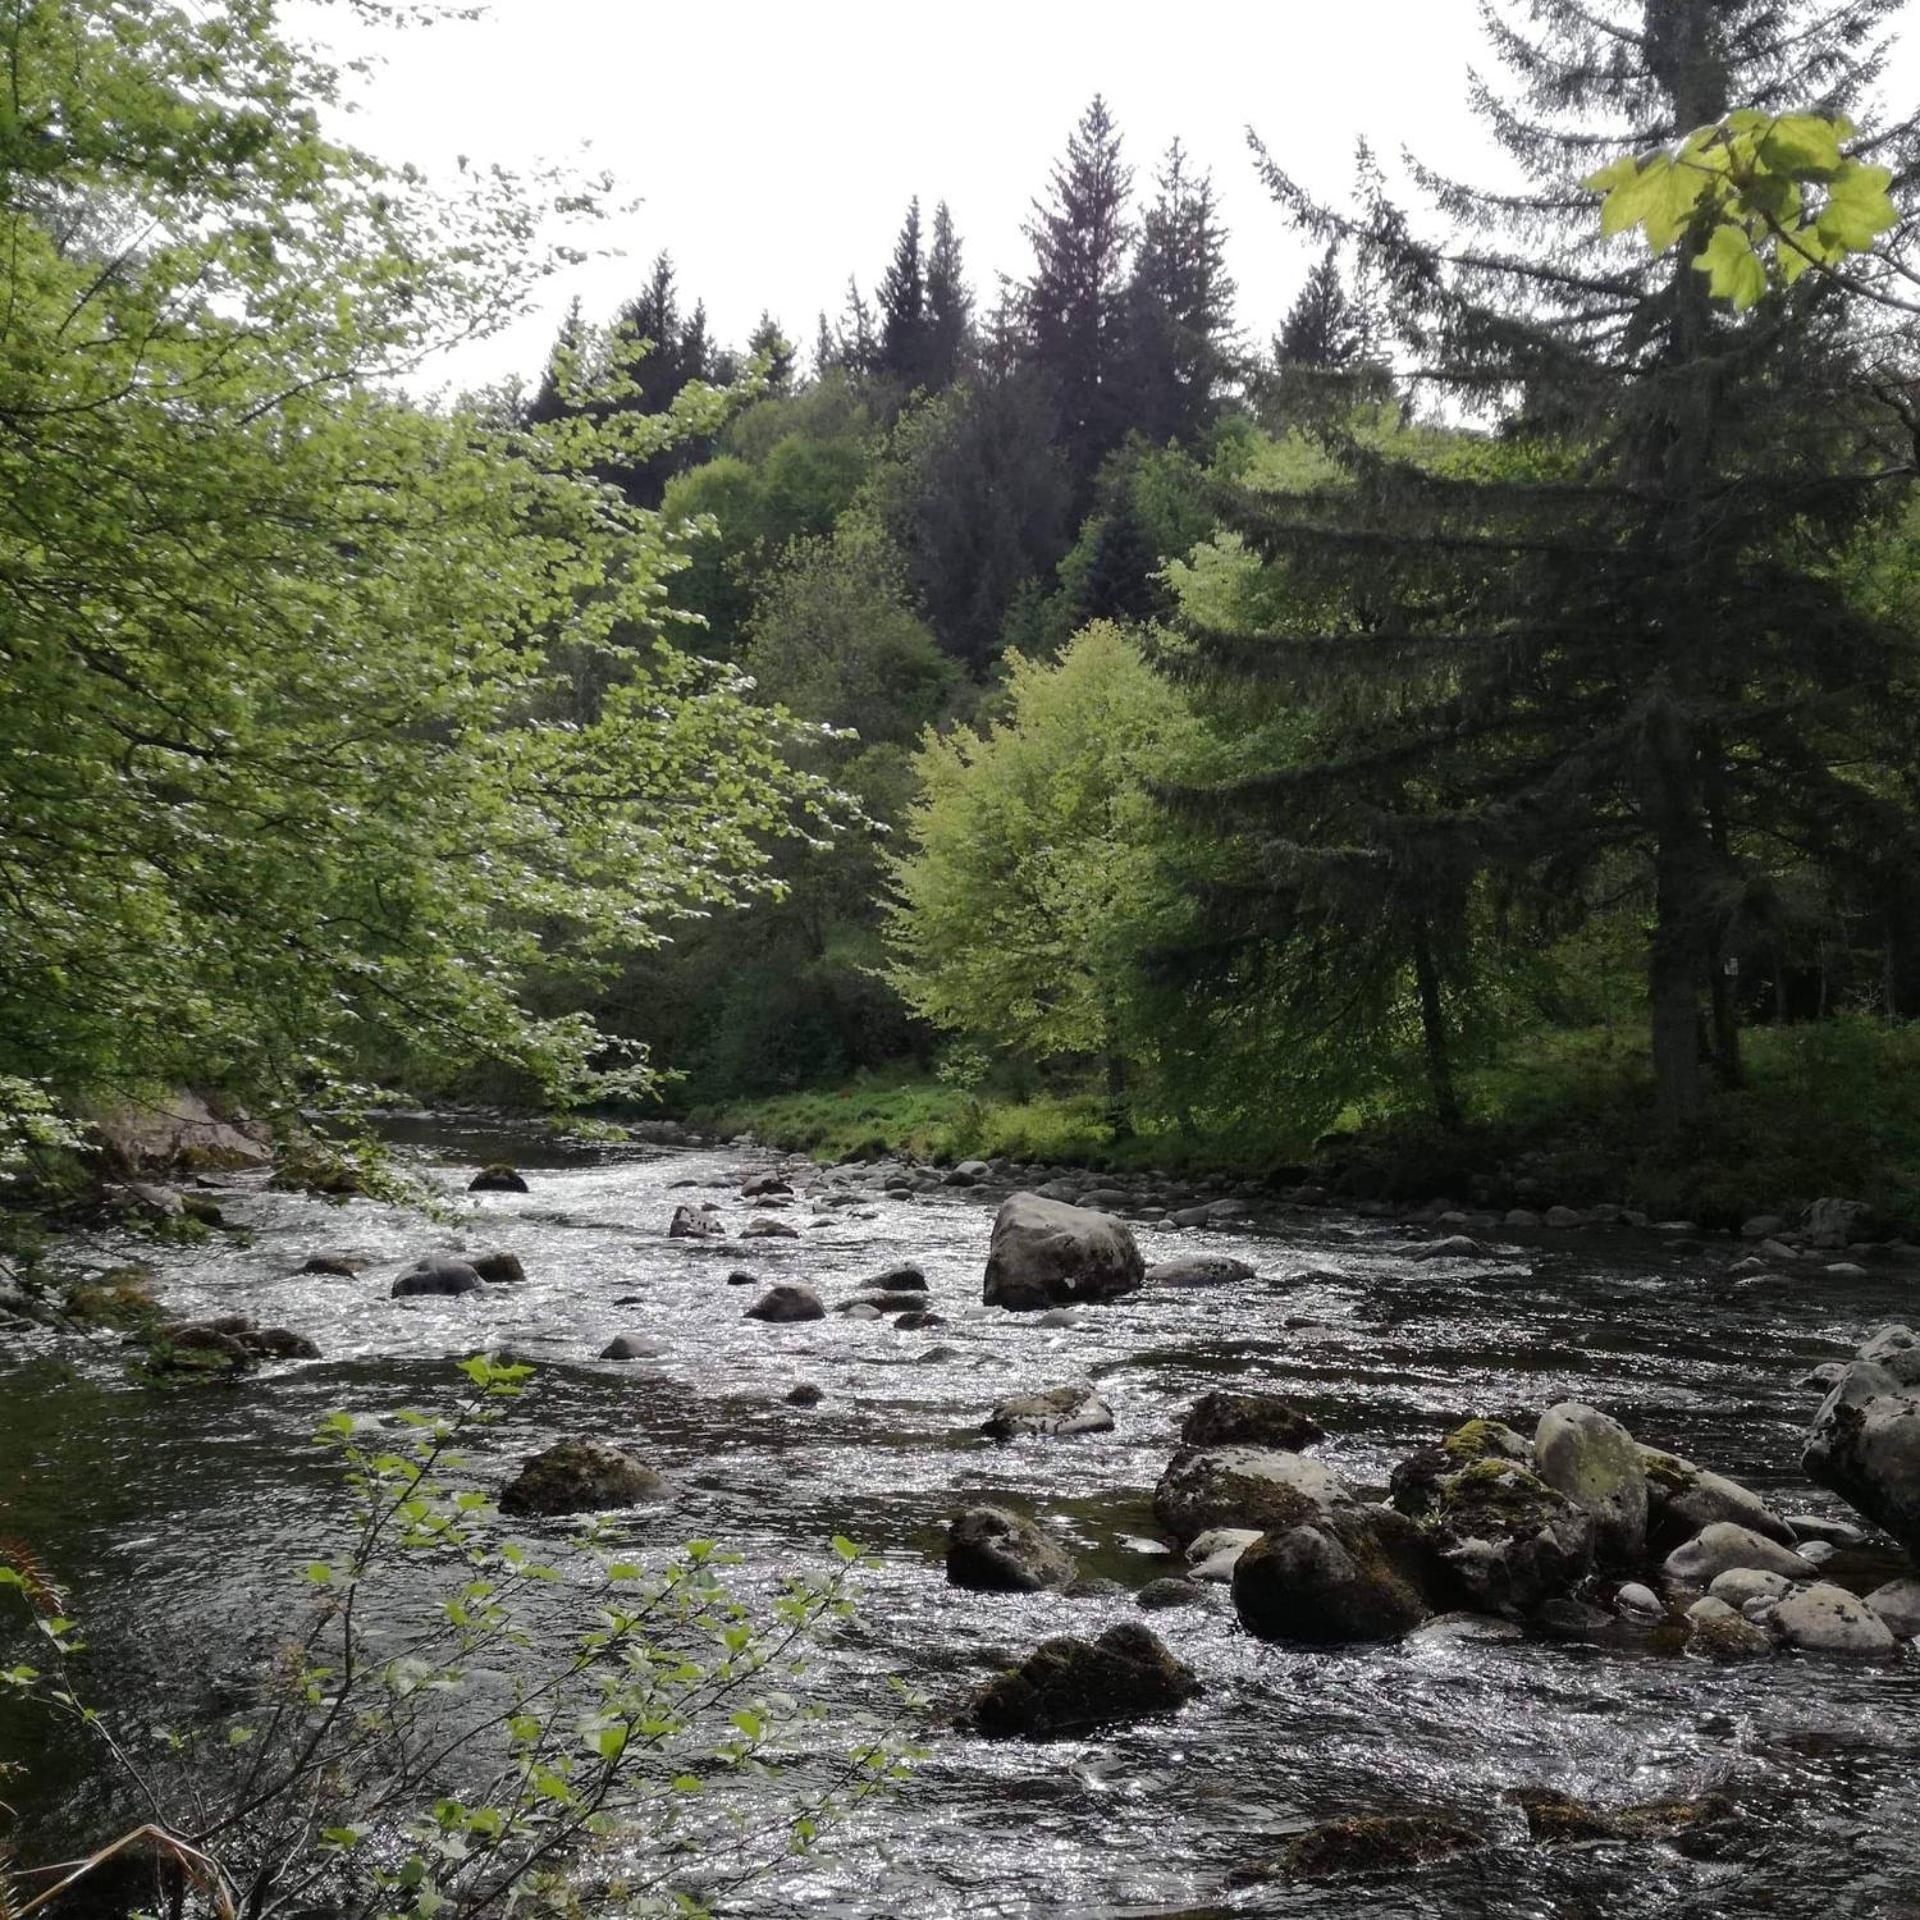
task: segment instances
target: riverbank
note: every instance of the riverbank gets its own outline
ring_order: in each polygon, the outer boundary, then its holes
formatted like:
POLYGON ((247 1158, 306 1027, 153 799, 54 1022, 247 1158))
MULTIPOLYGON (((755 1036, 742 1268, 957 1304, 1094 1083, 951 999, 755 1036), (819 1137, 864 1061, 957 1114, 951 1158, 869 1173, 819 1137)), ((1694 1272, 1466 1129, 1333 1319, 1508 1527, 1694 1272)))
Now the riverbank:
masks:
POLYGON ((998 1157, 1120 1173, 1145 1168, 1324 1186, 1335 1197, 1421 1203, 1444 1196, 1485 1206, 1615 1206, 1727 1228, 1757 1214, 1791 1212, 1829 1195, 1864 1201, 1888 1230, 1920 1230, 1920 1027, 1860 1019, 1839 1019, 1747 1035, 1748 1086, 1714 1095, 1705 1116, 1677 1140, 1655 1136, 1642 1037, 1628 1028, 1535 1032, 1463 1077, 1464 1126, 1447 1132, 1405 1104, 1382 1102, 1313 1142, 1151 1126, 1117 1136, 1100 1093, 1090 1090, 1021 1097, 954 1088, 927 1076, 871 1074, 838 1085, 699 1109, 690 1122, 727 1138, 746 1132, 768 1145, 830 1161, 903 1153, 937 1164, 998 1157))

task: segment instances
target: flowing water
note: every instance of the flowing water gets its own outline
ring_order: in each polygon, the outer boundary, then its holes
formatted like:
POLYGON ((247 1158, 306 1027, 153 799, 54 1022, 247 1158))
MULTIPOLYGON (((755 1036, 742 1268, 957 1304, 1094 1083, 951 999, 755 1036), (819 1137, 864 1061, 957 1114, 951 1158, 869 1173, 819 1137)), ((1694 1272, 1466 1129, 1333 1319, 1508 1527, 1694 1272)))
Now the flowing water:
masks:
MULTIPOLYGON (((1147 1291, 1056 1328, 979 1305, 993 1192, 951 1189, 780 1214, 802 1237, 703 1244, 664 1237, 676 1201, 713 1198, 736 1229, 751 1217, 736 1183, 772 1157, 732 1151, 538 1149, 515 1137, 421 1129, 415 1148, 457 1190, 477 1163, 507 1154, 529 1171, 528 1195, 486 1195, 452 1228, 367 1200, 341 1206, 249 1188, 222 1196, 249 1241, 147 1251, 169 1306, 194 1315, 239 1312, 311 1335, 325 1358, 272 1366, 233 1388, 158 1393, 129 1384, 117 1354, 1 1335, 0 1531, 34 1542, 71 1590, 116 1698, 237 1672, 284 1628, 334 1496, 309 1434, 322 1412, 445 1403, 451 1357, 498 1345, 540 1364, 536 1388, 485 1439, 472 1471, 496 1489, 525 1455, 563 1433, 593 1433, 639 1453, 675 1488, 649 1538, 716 1537, 746 1555, 746 1585, 782 1568, 823 1565, 834 1533, 866 1541, 883 1559, 864 1589, 861 1626, 833 1656, 850 1697, 897 1672, 942 1707, 1040 1638, 1145 1617, 1207 1686, 1179 1716, 1041 1746, 941 1734, 904 1795, 860 1812, 823 1860, 760 1883, 728 1912, 862 1916, 1381 1915, 1920 1915, 1920 1656, 1885 1665, 1796 1656, 1719 1668, 1622 1631, 1606 1643, 1409 1641, 1330 1652, 1261 1644, 1238 1630, 1229 1600, 1141 1616, 1132 1591, 1179 1565, 1154 1547, 1150 1494, 1193 1398, 1221 1383, 1280 1390, 1327 1427, 1322 1454, 1353 1482, 1379 1487, 1398 1458, 1476 1412, 1525 1417, 1566 1396, 1603 1406, 1635 1432, 1808 1512, 1841 1512, 1797 1474, 1811 1365, 1846 1354, 1875 1323, 1913 1314, 1913 1272, 1888 1262, 1863 1279, 1814 1274, 1781 1298, 1729 1302, 1725 1251, 1679 1251, 1655 1234, 1544 1233, 1493 1242, 1481 1260, 1418 1262, 1390 1222, 1282 1208, 1221 1230, 1136 1229, 1149 1261, 1204 1247, 1243 1255, 1260 1277, 1225 1289, 1147 1291), (1492 1830, 1492 1846, 1389 1878, 1230 1887, 1229 1875, 1309 1825, 1350 1814, 1440 1812, 1492 1830), (1072 1596, 964 1594, 942 1577, 943 1522, 979 1497, 1031 1510, 1072 1539, 1095 1591, 1072 1596), (1608 1807, 1723 1788, 1737 1811, 1712 1844, 1534 1844, 1503 1793, 1541 1786, 1608 1807), (745 1320, 731 1268, 812 1284, 830 1303, 901 1259, 921 1265, 946 1326, 917 1332, 843 1318, 783 1327, 745 1320), (1112 1434, 994 1445, 975 1432, 992 1403, 1012 1393, 1092 1378, 1115 1409, 1112 1434), (464 1246, 517 1252, 529 1282, 461 1299, 389 1299, 391 1276, 422 1252, 464 1246), (306 1255, 339 1248, 374 1262, 351 1280, 297 1272, 306 1255), (591 1358, 623 1331, 664 1349, 639 1365, 591 1358), (784 1402, 801 1380, 825 1391, 813 1409, 784 1402)), ((52 1759, 42 1769, 81 1816, 96 1788, 52 1759)))

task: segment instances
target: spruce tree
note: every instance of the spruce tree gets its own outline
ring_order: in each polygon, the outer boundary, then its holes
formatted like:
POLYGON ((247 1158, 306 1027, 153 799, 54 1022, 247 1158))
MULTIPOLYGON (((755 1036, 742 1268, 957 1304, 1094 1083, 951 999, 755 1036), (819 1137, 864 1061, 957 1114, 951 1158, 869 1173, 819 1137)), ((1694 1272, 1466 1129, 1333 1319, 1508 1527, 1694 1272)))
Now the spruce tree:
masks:
POLYGON ((531 425, 546 425, 567 417, 576 411, 575 396, 586 373, 585 359, 591 347, 580 301, 576 295, 563 322, 536 391, 524 408, 524 417, 531 425))
POLYGON ((875 293, 880 316, 877 369, 899 380, 909 390, 925 384, 929 354, 929 324, 926 279, 922 248, 920 202, 912 198, 889 264, 875 293))
POLYGON ((769 395, 781 397, 791 393, 795 366, 795 353, 778 322, 769 311, 763 310, 747 342, 747 355, 753 359, 766 358, 767 364, 766 384, 769 395))
POLYGON ((965 279, 960 245, 948 206, 944 200, 936 208, 925 276, 927 329, 926 384, 933 390, 942 390, 958 379, 968 363, 973 347, 972 297, 965 279))
POLYGON ((1127 214, 1132 175, 1121 159, 1121 138, 1103 99, 1096 95, 1071 135, 1066 156, 1054 169, 1048 201, 1035 203, 1027 233, 1035 251, 1035 268, 1024 294, 1025 352, 1054 395, 1062 450, 1084 496, 1103 455, 1119 442, 1127 426, 1121 372, 1127 333, 1126 268, 1133 235, 1127 214))
MULTIPOLYGON (((1268 184, 1308 231, 1351 245, 1378 281, 1417 389, 1492 430, 1486 437, 1382 435, 1376 418, 1323 430, 1344 478, 1291 499, 1242 491, 1229 501, 1229 522, 1284 571, 1298 618, 1264 638, 1195 629, 1193 659, 1230 686, 1286 689, 1311 734, 1295 761, 1263 777, 1183 797, 1239 841, 1249 882, 1223 917, 1216 954, 1263 941, 1318 957, 1316 992, 1371 966, 1384 1004, 1396 991, 1417 1001, 1439 1106, 1450 1104, 1447 1047, 1472 981, 1473 919, 1494 890, 1564 901, 1603 866, 1642 874, 1650 926, 1646 982, 1659 1118, 1674 1126, 1702 1108, 1704 1053, 1730 1082, 1740 1072, 1734 973, 1748 907, 1779 847, 1815 843, 1839 858, 1867 857, 1868 797, 1853 761, 1895 700, 1909 636, 1846 596, 1831 558, 1892 504, 1912 451, 1893 446, 1862 395, 1846 290, 1808 279, 1738 315, 1709 299, 1694 232, 1665 257, 1600 237, 1593 203, 1576 185, 1602 158, 1663 144, 1737 106, 1854 111, 1879 69, 1895 0, 1490 0, 1487 27, 1516 87, 1510 100, 1483 87, 1477 104, 1527 185, 1496 195, 1417 171, 1457 239, 1430 242, 1377 182, 1351 215, 1326 208, 1268 161, 1268 184)), ((1910 128, 1885 130, 1885 153, 1911 152, 1910 128)))
POLYGON ((1191 176, 1179 140, 1173 141, 1159 177, 1156 199, 1143 218, 1138 249, 1128 285, 1125 389, 1130 425, 1153 441, 1192 442, 1212 423, 1229 369, 1234 284, 1225 266, 1225 232, 1220 224, 1210 176, 1191 176))
POLYGON ((1277 366, 1332 373, 1346 372, 1361 355, 1363 332, 1360 318, 1340 276, 1337 245, 1329 245, 1321 259, 1315 264, 1274 339, 1272 355, 1277 366))

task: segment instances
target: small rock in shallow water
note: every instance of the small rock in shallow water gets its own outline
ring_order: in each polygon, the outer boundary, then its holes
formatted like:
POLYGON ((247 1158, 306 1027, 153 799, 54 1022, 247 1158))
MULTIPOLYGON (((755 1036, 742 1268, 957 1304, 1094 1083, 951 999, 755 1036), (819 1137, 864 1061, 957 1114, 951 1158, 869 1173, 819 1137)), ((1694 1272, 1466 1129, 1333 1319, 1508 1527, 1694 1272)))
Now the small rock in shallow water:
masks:
POLYGON ((660 1344, 629 1335, 618 1335, 600 1352, 599 1359, 619 1361, 658 1358, 666 1351, 660 1344))
POLYGON ((721 1239, 726 1237, 725 1223, 715 1211, 683 1204, 675 1208, 668 1225, 668 1238, 721 1239))
POLYGON ((1161 1262, 1147 1269, 1145 1279, 1148 1287, 1203 1288, 1230 1284, 1255 1278, 1256 1269, 1248 1263, 1230 1256, 1201 1254, 1161 1262))
POLYGON ((369 1263, 359 1256, 328 1252, 310 1255, 300 1269, 301 1273, 344 1277, 351 1277, 369 1263))
POLYGON ((1077 1566, 1068 1548, 1041 1524, 999 1506, 982 1505, 969 1508, 950 1522, 945 1563, 950 1585, 976 1591, 1033 1592, 1066 1587, 1077 1578, 1077 1566))
POLYGON ((1310 1415, 1278 1396, 1214 1390, 1202 1396, 1187 1413, 1180 1431, 1181 1445, 1206 1448, 1227 1445, 1251 1445, 1296 1451, 1325 1437, 1324 1430, 1310 1415))
POLYGON ((805 1286, 794 1284, 779 1284, 771 1287, 747 1309, 743 1317, 764 1322, 785 1323, 819 1320, 825 1318, 825 1308, 818 1295, 805 1286))
POLYGON ((1214 1528, 1196 1537, 1186 1548, 1186 1557, 1194 1579, 1211 1583, 1230 1584, 1234 1568, 1243 1552, 1264 1536, 1259 1531, 1240 1528, 1214 1528))
POLYGON ((1481 1613, 1458 1611, 1434 1616, 1415 1628, 1409 1636, 1410 1641, 1422 1643, 1511 1643, 1525 1640, 1525 1630, 1517 1623, 1481 1613))
POLYGON ((503 1163, 484 1168, 469 1183, 469 1191, 484 1192, 488 1191, 526 1193, 529 1189, 525 1178, 511 1166, 503 1163))
POLYGON ((1718 1661, 1764 1657, 1773 1653, 1773 1637, 1762 1627, 1745 1618, 1724 1600, 1705 1596, 1689 1608, 1686 1617, 1688 1628, 1687 1651, 1718 1661))
POLYGON ((483 1281, 496 1284, 523 1284, 527 1277, 522 1263, 515 1254, 502 1250, 495 1250, 471 1257, 469 1263, 483 1281))
POLYGON ((1141 1624, 1125 1622, 1108 1629, 1093 1643, 1066 1636, 1043 1642, 1017 1670, 997 1677, 978 1692, 958 1719, 962 1729, 987 1737, 1041 1739, 1084 1732, 1105 1724, 1173 1711, 1201 1690, 1199 1678, 1141 1624))
POLYGON ((802 1382, 790 1389, 785 1398, 787 1404, 802 1407, 811 1407, 820 1404, 823 1398, 823 1391, 816 1383, 802 1382))
POLYGON ((470 1264, 440 1256, 430 1256, 413 1269, 392 1282, 391 1295, 396 1298, 437 1295, 456 1296, 480 1291, 485 1283, 470 1264))
POLYGON ((1615 1609, 1622 1617, 1634 1622, 1642 1622, 1664 1618, 1665 1608, 1657 1595, 1648 1587, 1639 1583, 1629 1583, 1619 1588, 1615 1595, 1615 1609))
POLYGON ((602 1510, 657 1501, 665 1497, 666 1487, 660 1476, 625 1451, 593 1439, 565 1439, 529 1459, 499 1497, 500 1512, 512 1515, 558 1515, 579 1511, 602 1510))
POLYGON ((751 1286, 760 1284, 760 1277, 752 1272, 741 1270, 735 1270, 728 1273, 725 1283, 731 1286, 751 1286))
POLYGON ((1793 1582, 1784 1575, 1741 1566, 1715 1576, 1708 1589, 1708 1596, 1721 1601, 1743 1613, 1756 1603, 1771 1605, 1792 1590, 1793 1582))
POLYGON ((1284 1873, 1293 1878, 1326 1878, 1334 1875, 1402 1871, 1487 1845, 1487 1835, 1454 1821, 1431 1815, 1368 1816, 1337 1821, 1303 1832, 1290 1843, 1284 1857, 1284 1873))
POLYGON ((1005 1440, 1022 1437, 1051 1437, 1109 1431, 1114 1425, 1112 1410, 1091 1386, 1071 1385, 1005 1400, 994 1408, 981 1429, 995 1439, 1005 1440))
POLYGON ((1136 1595, 1136 1604, 1144 1610, 1155 1611, 1201 1603, 1207 1600, 1207 1588, 1194 1579, 1175 1576, 1163 1576, 1147 1583, 1136 1595))

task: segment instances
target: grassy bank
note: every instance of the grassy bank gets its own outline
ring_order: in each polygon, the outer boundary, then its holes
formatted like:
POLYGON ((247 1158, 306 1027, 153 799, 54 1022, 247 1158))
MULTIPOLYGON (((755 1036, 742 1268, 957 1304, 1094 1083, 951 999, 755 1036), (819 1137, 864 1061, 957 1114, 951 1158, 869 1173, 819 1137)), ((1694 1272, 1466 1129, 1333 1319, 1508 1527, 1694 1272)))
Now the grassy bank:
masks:
POLYGON ((1844 1018, 1747 1034, 1747 1086, 1715 1095, 1705 1116, 1678 1139, 1653 1135, 1643 1035, 1625 1027, 1531 1032, 1463 1078, 1467 1126, 1447 1134, 1415 1111, 1388 1105, 1348 1115, 1339 1130, 1314 1142, 1210 1136, 1166 1129, 1117 1138, 1095 1091, 1023 1099, 962 1091, 930 1079, 885 1075, 708 1110, 694 1118, 727 1134, 749 1131, 768 1144, 833 1160, 903 1151, 934 1162, 996 1157, 1119 1170, 1150 1165, 1183 1171, 1311 1177, 1344 1194, 1421 1201, 1440 1195, 1497 1204, 1628 1204, 1653 1214, 1727 1225, 1756 1212, 1787 1210, 1828 1194, 1868 1200, 1889 1222, 1920 1227, 1920 1026, 1844 1018))

